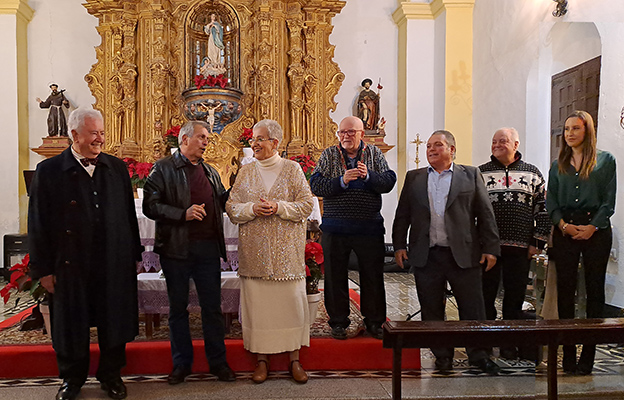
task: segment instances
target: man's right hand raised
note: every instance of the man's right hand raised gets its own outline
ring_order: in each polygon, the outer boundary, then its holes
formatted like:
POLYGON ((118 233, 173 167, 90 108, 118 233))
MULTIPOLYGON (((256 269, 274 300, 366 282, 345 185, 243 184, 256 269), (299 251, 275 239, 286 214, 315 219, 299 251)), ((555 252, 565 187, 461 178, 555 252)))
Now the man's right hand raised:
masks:
POLYGON ((186 221, 197 220, 201 221, 207 214, 205 210, 205 202, 200 205, 194 204, 189 207, 186 211, 186 221))

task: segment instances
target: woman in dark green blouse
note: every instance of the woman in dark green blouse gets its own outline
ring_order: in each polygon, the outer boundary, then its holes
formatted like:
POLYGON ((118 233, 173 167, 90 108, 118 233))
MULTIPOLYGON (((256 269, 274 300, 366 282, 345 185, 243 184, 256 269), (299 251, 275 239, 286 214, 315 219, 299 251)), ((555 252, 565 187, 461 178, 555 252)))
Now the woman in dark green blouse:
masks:
MULTIPOLYGON (((587 300, 586 313, 588 318, 601 318, 605 302, 605 277, 612 241, 610 218, 614 214, 616 189, 616 163, 612 154, 596 149, 596 133, 592 117, 586 111, 575 111, 565 121, 564 140, 557 160, 553 162, 550 170, 546 202, 548 213, 554 225, 552 256, 556 264, 558 297, 558 311, 560 319, 572 319, 575 315, 575 294, 577 283, 579 259, 583 254, 587 300)), ((595 353, 595 345, 584 345, 577 365, 576 358, 576 346, 564 346, 563 368, 565 373, 586 375, 592 372, 595 353)))

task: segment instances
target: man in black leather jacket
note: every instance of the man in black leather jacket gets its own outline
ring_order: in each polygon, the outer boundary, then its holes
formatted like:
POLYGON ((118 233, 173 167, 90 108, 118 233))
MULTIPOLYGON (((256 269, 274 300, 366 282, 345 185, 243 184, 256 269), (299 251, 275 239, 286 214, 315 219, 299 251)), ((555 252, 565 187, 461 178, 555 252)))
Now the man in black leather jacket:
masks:
POLYGON ((225 330, 221 308, 220 283, 220 258, 226 259, 223 229, 223 212, 228 193, 224 188, 217 170, 203 162, 203 154, 207 145, 208 127, 205 122, 191 121, 184 125, 179 134, 180 149, 174 154, 157 161, 151 171, 144 188, 143 212, 147 217, 156 221, 155 251, 161 256, 161 265, 166 279, 170 308, 169 319, 170 337, 173 361, 173 370, 168 378, 169 384, 181 384, 190 373, 193 360, 193 348, 189 326, 188 311, 189 281, 192 277, 197 290, 201 311, 205 351, 210 367, 210 371, 223 381, 235 381, 235 375, 227 364, 224 340, 225 330))

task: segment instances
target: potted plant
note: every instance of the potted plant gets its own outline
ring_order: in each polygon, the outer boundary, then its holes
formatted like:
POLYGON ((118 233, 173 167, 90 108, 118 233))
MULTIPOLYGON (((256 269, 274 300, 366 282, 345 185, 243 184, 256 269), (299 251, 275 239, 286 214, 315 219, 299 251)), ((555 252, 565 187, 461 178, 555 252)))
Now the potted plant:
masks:
MULTIPOLYGON (((27 254, 21 262, 17 263, 10 268, 10 281, 0 291, 0 295, 3 299, 5 305, 9 300, 12 293, 24 292, 28 291, 32 297, 39 304, 33 310, 31 315, 22 321, 21 330, 29 330, 41 328, 45 324, 46 332, 50 332, 49 306, 48 303, 48 291, 41 285, 39 280, 33 279, 29 276, 29 255, 27 254)), ((19 302, 18 298, 15 305, 19 302)))
POLYGON ((321 298, 321 294, 318 288, 319 281, 323 276, 324 270, 323 265, 324 261, 323 250, 320 244, 312 240, 307 240, 305 248, 306 281, 306 290, 308 301, 310 316, 310 323, 312 324, 316 318, 319 303, 321 298))
POLYGON ((143 188, 153 164, 154 163, 142 162, 138 162, 132 158, 124 158, 123 160, 126 164, 133 188, 136 191, 138 199, 143 197, 143 188))
POLYGON ((250 140, 252 139, 253 135, 253 130, 249 128, 243 128, 243 132, 241 134, 238 138, 239 143, 244 147, 242 149, 243 153, 243 157, 241 161, 241 165, 248 164, 254 160, 253 155, 253 151, 251 148, 250 140))

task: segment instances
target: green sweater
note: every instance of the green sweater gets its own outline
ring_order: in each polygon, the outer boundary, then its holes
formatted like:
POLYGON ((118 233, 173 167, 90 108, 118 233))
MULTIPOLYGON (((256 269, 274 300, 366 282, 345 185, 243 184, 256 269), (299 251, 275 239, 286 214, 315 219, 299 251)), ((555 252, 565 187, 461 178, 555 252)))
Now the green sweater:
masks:
POLYGON ((616 177, 616 164, 614 156, 608 152, 598 150, 597 155, 597 163, 588 179, 582 179, 571 165, 566 174, 560 174, 558 168, 558 162, 555 160, 550 168, 546 204, 550 218, 556 226, 563 217, 565 210, 580 210, 589 212, 593 214, 590 224, 604 230, 610 226, 610 216, 614 214, 617 182, 616 177))

